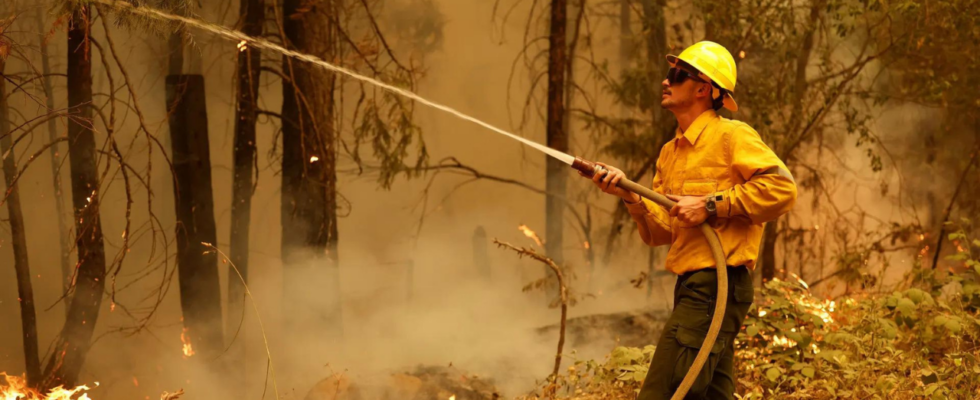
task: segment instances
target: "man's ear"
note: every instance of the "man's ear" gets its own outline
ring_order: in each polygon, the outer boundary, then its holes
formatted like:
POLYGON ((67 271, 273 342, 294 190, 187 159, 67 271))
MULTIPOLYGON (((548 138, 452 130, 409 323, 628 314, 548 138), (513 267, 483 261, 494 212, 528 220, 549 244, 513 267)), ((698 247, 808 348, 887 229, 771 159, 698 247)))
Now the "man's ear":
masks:
POLYGON ((710 99, 712 95, 712 89, 710 83, 704 83, 699 86, 697 93, 700 96, 704 96, 709 98, 710 99))

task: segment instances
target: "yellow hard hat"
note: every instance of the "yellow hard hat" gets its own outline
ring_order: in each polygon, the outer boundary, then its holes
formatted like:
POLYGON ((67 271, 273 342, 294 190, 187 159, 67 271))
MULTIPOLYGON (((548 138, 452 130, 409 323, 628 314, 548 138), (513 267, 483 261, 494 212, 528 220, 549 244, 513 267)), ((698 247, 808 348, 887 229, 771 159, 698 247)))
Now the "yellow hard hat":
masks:
MULTIPOLYGON (((724 107, 734 112, 739 109, 733 97, 737 76, 735 60, 731 54, 725 47, 710 41, 702 41, 692 45, 681 52, 679 56, 667 55, 666 57, 671 66, 675 66, 678 60, 683 61, 696 69, 708 79, 724 90, 721 95, 725 96, 723 100, 724 107)), ((717 97, 713 92, 713 98, 717 97)))

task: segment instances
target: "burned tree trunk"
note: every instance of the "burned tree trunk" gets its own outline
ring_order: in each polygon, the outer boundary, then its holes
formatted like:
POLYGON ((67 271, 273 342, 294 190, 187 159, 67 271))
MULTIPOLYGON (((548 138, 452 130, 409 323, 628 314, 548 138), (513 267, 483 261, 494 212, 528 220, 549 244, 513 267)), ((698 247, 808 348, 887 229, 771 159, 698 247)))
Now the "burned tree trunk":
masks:
MULTIPOLYGON (((66 293, 71 285, 72 270, 70 264, 69 226, 65 219, 67 213, 64 204, 63 188, 60 171, 61 163, 59 157, 59 145, 51 145, 50 150, 54 192, 54 199, 56 204, 57 222, 59 235, 60 255, 60 264, 63 282, 63 289, 66 293)), ((54 110, 55 106, 47 41, 42 39, 39 44, 43 77, 43 86, 48 110, 54 110)), ((43 38, 48 33, 44 31, 43 14, 43 8, 39 7, 35 10, 39 37, 43 38)), ((57 120, 50 117, 47 122, 48 128, 48 136, 50 141, 55 141, 58 135, 57 120)), ((70 302, 65 301, 66 312, 70 302)))
MULTIPOLYGON (((567 0, 551 0, 547 102, 547 146, 563 152, 568 152, 569 142, 567 133, 563 126, 565 107, 564 97, 565 79, 567 68, 566 25, 567 0)), ((547 156, 546 163, 546 235, 545 240, 546 254, 559 265, 563 263, 563 220, 568 172, 565 163, 547 156)), ((548 295, 555 295, 558 291, 553 291, 548 295)))
POLYGON ((647 54, 647 74, 652 93, 650 97, 653 101, 649 104, 653 131, 657 140, 654 146, 653 161, 657 160, 662 146, 673 137, 674 130, 676 123, 666 110, 660 106, 659 102, 661 89, 661 82, 666 75, 667 67, 665 56, 667 52, 667 37, 664 10, 666 6, 665 0, 643 0, 642 4, 644 15, 643 24, 644 30, 647 34, 646 40, 647 54))
MULTIPOLYGON (((258 106, 258 87, 260 78, 261 54, 260 49, 248 47, 238 54, 237 78, 238 82, 233 155, 233 172, 230 243, 230 260, 239 272, 229 271, 228 290, 228 316, 226 330, 233 338, 243 317, 243 307, 245 299, 244 284, 238 278, 238 272, 244 280, 248 280, 249 258, 249 234, 251 205, 253 190, 253 170, 255 165, 256 143, 256 122, 258 106)), ((263 0, 241 0, 239 12, 243 24, 242 32, 253 37, 262 36, 265 11, 263 0)), ((235 369, 234 376, 239 384, 234 386, 241 398, 244 394, 245 383, 244 368, 244 348, 240 342, 234 344, 230 354, 235 369)))
POLYGON ((25 356, 27 385, 34 387, 39 383, 41 376, 38 346, 37 327, 36 316, 26 240, 26 235, 23 215, 16 183, 17 169, 15 159, 15 153, 12 149, 12 142, 4 75, 5 63, 4 59, 0 57, 0 153, 3 157, 2 166, 6 187, 5 195, 6 199, 14 257, 14 267, 16 275, 21 316, 23 345, 25 356))
MULTIPOLYGON (((169 74, 166 79, 166 100, 173 161, 178 277, 184 330, 194 352, 201 354, 205 360, 214 360, 223 350, 223 332, 220 290, 216 254, 207 250, 203 243, 215 244, 216 240, 205 89, 203 75, 184 73, 184 33, 182 27, 170 37, 169 74)), ((179 8, 177 12, 185 15, 187 9, 179 8)), ((190 65, 200 64, 191 59, 190 65)))
MULTIPOLYGON (((299 332, 339 334, 342 330, 339 285, 336 173, 336 139, 333 124, 335 75, 311 68, 308 64, 293 62, 289 57, 283 57, 283 67, 288 79, 283 79, 282 130, 283 139, 281 220, 282 228, 282 256, 284 275, 284 315, 287 332, 299 332)), ((319 2, 317 7, 309 8, 302 0, 284 0, 283 7, 285 40, 290 48, 329 60, 333 58, 335 42, 332 1, 319 2)))
POLYGON ((68 119, 68 135, 70 166, 72 181, 72 199, 76 232, 77 259, 74 290, 64 326, 51 352, 40 387, 45 390, 60 385, 74 387, 91 345, 91 339, 98 317, 103 295, 106 266, 100 212, 99 178, 94 133, 91 128, 92 112, 90 106, 92 99, 91 55, 87 40, 91 15, 86 5, 73 12, 69 21, 67 56, 68 106, 74 117, 68 119))
POLYGON ((177 261, 183 322, 195 352, 201 354, 207 359, 214 359, 223 349, 222 315, 216 253, 208 252, 204 243, 216 244, 216 228, 214 219, 204 80, 202 75, 171 75, 166 78, 166 97, 171 139, 174 170, 174 189, 176 220, 177 261))

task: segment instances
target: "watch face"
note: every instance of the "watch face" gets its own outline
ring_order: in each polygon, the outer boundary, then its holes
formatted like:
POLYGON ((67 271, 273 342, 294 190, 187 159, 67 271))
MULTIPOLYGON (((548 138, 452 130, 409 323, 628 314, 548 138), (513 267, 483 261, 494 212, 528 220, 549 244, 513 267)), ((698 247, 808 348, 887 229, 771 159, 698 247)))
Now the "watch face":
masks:
POLYGON ((712 201, 708 201, 706 204, 706 209, 710 212, 714 212, 716 209, 716 204, 712 201))

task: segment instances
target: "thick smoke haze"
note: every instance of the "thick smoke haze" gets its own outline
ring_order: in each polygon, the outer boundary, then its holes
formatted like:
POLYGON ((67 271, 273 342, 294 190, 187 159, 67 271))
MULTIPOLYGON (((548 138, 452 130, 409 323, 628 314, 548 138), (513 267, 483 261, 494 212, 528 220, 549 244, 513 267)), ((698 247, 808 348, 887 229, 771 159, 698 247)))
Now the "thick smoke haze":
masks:
MULTIPOLYGON (((559 310, 547 308, 543 291, 522 292, 522 287, 544 276, 543 265, 487 242, 491 277, 487 280, 474 262, 473 233, 482 226, 488 237, 544 251, 517 229, 521 223, 544 235, 544 196, 518 186, 452 174, 397 179, 389 191, 379 187, 376 174, 357 175, 354 161, 343 154, 338 161, 339 189, 343 197, 339 227, 340 286, 343 337, 304 332, 300 342, 287 341, 283 328, 279 159, 275 126, 263 115, 257 132, 258 178, 252 203, 249 280, 251 294, 237 339, 247 346, 247 398, 272 398, 272 381, 267 382, 266 339, 282 398, 301 399, 317 381, 341 372, 355 382, 381 381, 389 374, 422 365, 450 366, 494 380, 505 397, 529 391, 552 370, 557 335, 537 333, 537 328, 558 323, 559 310)), ((185 358, 181 350, 181 314, 175 270, 173 183, 163 150, 151 146, 139 127, 135 104, 115 110, 121 144, 135 143, 125 160, 143 175, 152 164, 151 195, 141 187, 133 190, 131 250, 115 279, 115 302, 105 301, 97 322, 95 342, 79 381, 101 383, 89 395, 94 400, 159 398, 160 393, 184 388, 187 399, 231 399, 223 389, 229 380, 221 369, 224 359, 185 358), (156 313, 140 330, 133 329, 156 306, 156 313)), ((392 40, 407 55, 417 51, 426 72, 417 93, 503 128, 516 127, 532 78, 520 70, 511 78, 512 63, 520 54, 530 2, 521 2, 504 21, 493 0, 418 0, 427 26, 406 29, 398 10, 414 9, 415 1, 392 2, 381 27, 415 32, 437 29, 438 37, 392 40)), ((628 283, 648 268, 648 254, 630 221, 609 265, 596 265, 592 276, 582 239, 566 222, 565 259, 578 276, 572 287, 578 294, 592 294, 570 309, 570 317, 600 313, 669 308, 673 285, 671 277, 655 277, 651 294, 628 283)), ((433 109, 418 106, 414 112, 433 162, 449 157, 489 174, 544 188, 544 157, 513 141, 433 109)), ((18 181, 25 214, 42 355, 64 323, 52 172, 44 154, 18 181)), ((192 32, 206 84, 218 249, 227 250, 230 233, 236 44, 192 32)), ((164 86, 168 32, 121 23, 108 14, 115 46, 150 131, 169 153, 164 86)), ((838 154, 812 154, 848 160, 833 178, 835 206, 846 211, 879 198, 881 180, 905 190, 943 190, 948 184, 911 170, 908 179, 872 172, 861 149, 844 137, 838 154)), ((8 227, 0 222, 0 371, 18 374, 24 369, 18 301, 8 227)), ((21 0, 13 34, 36 60, 39 37, 32 15, 40 6, 45 12, 46 37, 54 71, 65 70, 65 22, 57 22, 47 6, 21 0)), ((107 258, 113 259, 121 249, 127 203, 121 175, 110 173, 104 185, 101 206, 107 258)), ((901 142, 933 115, 928 110, 914 107, 889 111, 875 129, 886 141, 901 142)), ((94 92, 127 97, 123 76, 104 42, 105 54, 93 49, 94 92), (103 57, 113 77, 111 89, 103 57)), ((618 27, 598 22, 590 39, 597 58, 615 59, 618 27)), ((235 26, 238 7, 230 2, 206 2, 196 17, 225 26, 235 26)), ((893 193, 867 210, 871 219, 889 221, 918 197, 900 198, 893 193)), ((595 197, 593 239, 603 241, 616 203, 609 197, 595 197)), ((281 103, 278 79, 264 73, 260 86, 260 109, 278 111, 281 103)), ((43 113, 31 100, 18 93, 9 99, 19 121, 43 113)), ((536 142, 545 142, 543 123, 535 111, 520 133, 536 142)), ((836 222, 804 211, 818 194, 800 196, 800 221, 816 225, 836 222)), ((590 148, 581 121, 572 120, 572 149, 596 153, 590 148)), ((611 340, 584 348, 565 348, 583 358, 600 358, 610 350, 611 340)), ((41 131, 15 154, 21 164, 47 141, 41 131)), ((912 256, 895 253, 890 277, 898 278, 912 256)), ((55 78, 56 109, 66 107, 65 79, 55 78)), ((223 258, 219 266, 223 300, 229 279, 235 279, 223 258)), ((570 169, 570 192, 590 187, 570 169)), ((33 66, 10 62, 7 73, 27 73, 33 66)), ((68 167, 63 167, 64 193, 70 194, 68 167)), ((312 279, 307 294, 327 291, 312 279)), ((690 12, 689 6, 671 3, 680 16, 690 12)), ((92 37, 103 38, 102 24, 95 23, 92 37)), ((610 99, 601 99, 597 108, 616 108, 610 99)), ((263 52, 265 62, 276 62, 278 55, 263 52)))

